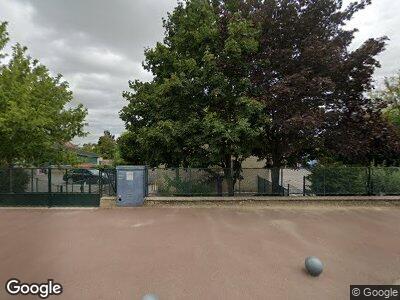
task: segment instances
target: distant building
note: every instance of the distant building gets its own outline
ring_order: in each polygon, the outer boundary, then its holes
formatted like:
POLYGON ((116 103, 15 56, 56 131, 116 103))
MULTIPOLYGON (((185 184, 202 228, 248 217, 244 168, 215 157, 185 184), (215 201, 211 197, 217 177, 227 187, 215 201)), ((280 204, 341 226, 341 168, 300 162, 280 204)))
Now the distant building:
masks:
POLYGON ((81 167, 88 168, 96 166, 102 164, 103 159, 102 158, 99 154, 93 152, 89 152, 81 150, 78 146, 68 141, 65 145, 66 148, 70 150, 75 152, 80 162, 79 165, 81 167))
POLYGON ((84 163, 94 165, 100 165, 102 160, 101 156, 97 154, 92 152, 88 152, 82 151, 78 149, 76 152, 79 159, 80 160, 84 163))

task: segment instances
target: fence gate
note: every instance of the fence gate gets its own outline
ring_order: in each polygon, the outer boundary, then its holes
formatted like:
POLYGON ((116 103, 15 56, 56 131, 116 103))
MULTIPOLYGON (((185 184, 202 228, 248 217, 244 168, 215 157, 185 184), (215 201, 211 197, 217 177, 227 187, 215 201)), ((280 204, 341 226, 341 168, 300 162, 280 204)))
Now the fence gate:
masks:
POLYGON ((84 206, 91 207, 98 207, 100 203, 100 196, 102 184, 106 183, 106 178, 102 177, 98 170, 94 169, 62 168, 0 168, 0 206, 33 206, 56 207, 80 207, 84 206))
POLYGON ((147 196, 147 170, 146 166, 117 166, 117 196, 118 194, 117 205, 120 206, 139 206, 143 205, 145 196, 147 196))

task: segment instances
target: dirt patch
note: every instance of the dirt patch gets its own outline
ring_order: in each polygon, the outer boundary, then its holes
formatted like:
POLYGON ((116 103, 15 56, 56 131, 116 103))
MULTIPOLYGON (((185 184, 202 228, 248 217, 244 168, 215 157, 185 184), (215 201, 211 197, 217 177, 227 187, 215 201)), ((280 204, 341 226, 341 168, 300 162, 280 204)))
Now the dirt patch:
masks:
MULTIPOLYGON (((144 294, 155 293, 162 299, 265 299, 267 294, 269 299, 347 299, 350 284, 389 284, 398 283, 400 266, 399 252, 400 246, 400 207, 289 206, 259 207, 254 206, 194 207, 154 207, 83 210, 40 209, 30 210, 0 210, 0 287, 10 278, 15 277, 26 282, 44 282, 50 277, 64 286, 64 293, 56 299, 140 299, 144 294), (308 256, 318 256, 324 264, 324 271, 319 278, 310 277, 304 271, 304 259, 308 256)), ((0 299, 13 299, 0 288, 0 299)))
POLYGON ((208 201, 203 200, 195 201, 191 200, 185 201, 186 200, 172 201, 145 200, 144 205, 146 207, 235 207, 239 208, 244 207, 254 207, 258 208, 267 207, 303 207, 307 208, 312 207, 400 207, 400 201, 367 200, 363 201, 357 200, 353 201, 349 200, 342 201, 338 200, 320 201, 294 200, 267 201, 263 200, 262 201, 246 200, 241 201, 235 200, 230 201, 228 200, 218 201, 220 200, 208 201))

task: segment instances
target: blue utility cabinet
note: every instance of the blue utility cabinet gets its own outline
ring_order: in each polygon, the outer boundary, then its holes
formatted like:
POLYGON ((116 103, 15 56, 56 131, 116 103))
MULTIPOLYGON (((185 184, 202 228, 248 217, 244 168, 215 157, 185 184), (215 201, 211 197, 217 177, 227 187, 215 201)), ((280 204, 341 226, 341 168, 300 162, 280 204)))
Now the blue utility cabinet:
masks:
POLYGON ((117 166, 117 206, 142 206, 147 195, 147 166, 117 166))

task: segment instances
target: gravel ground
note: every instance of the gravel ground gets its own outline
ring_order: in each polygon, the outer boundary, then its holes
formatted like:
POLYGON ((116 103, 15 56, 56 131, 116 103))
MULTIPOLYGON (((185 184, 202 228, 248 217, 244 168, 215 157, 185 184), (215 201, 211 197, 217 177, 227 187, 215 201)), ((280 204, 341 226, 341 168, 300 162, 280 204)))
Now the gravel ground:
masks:
POLYGON ((63 285, 64 291, 62 295, 48 299, 140 299, 143 294, 153 292, 162 299, 349 299, 349 284, 387 284, 398 283, 400 279, 400 208, 393 206, 369 207, 355 207, 323 206, 311 205, 305 206, 284 206, 260 207, 256 206, 196 207, 145 207, 141 208, 68 210, 54 209, 0 209, 0 299, 40 299, 36 297, 18 297, 6 295, 4 283, 12 276, 26 282, 45 282, 49 277, 63 285), (305 256, 316 255, 325 263, 325 269, 320 277, 314 278, 307 275, 303 268, 305 256))

